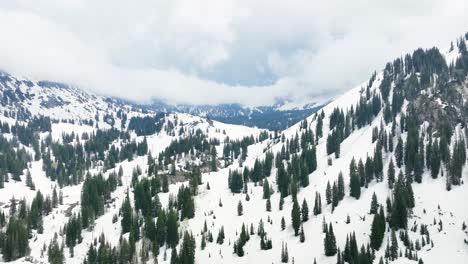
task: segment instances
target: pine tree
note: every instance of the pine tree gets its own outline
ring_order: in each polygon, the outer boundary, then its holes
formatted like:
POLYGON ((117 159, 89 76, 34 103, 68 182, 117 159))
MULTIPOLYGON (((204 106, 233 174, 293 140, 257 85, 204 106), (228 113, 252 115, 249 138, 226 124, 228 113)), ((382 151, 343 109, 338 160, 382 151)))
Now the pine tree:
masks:
POLYGON ((338 206, 339 200, 338 188, 337 187, 336 183, 337 182, 333 183, 332 192, 332 210, 333 212, 334 208, 338 206))
POLYGON ((371 247, 375 250, 379 249, 383 241, 385 230, 385 219, 384 212, 382 207, 380 207, 380 209, 379 213, 374 215, 373 221, 371 227, 370 243, 371 247))
POLYGON ((239 200, 237 208, 237 212, 238 216, 242 216, 243 214, 243 206, 241 201, 239 200))
POLYGON ((305 199, 305 197, 302 204, 302 213, 301 211, 302 215, 302 222, 307 222, 309 218, 309 212, 308 205, 305 199))
POLYGON ((267 179, 264 179, 263 186, 263 199, 269 199, 270 197, 271 196, 269 183, 267 179))
POLYGON ((356 164, 354 158, 353 158, 350 164, 350 196, 355 198, 358 199, 360 198, 360 182, 359 175, 357 171, 356 164))
POLYGON ((285 220, 284 217, 282 217, 281 222, 281 230, 285 230, 286 226, 285 220))
POLYGON ((389 189, 393 189, 393 187, 395 180, 395 170, 392 158, 390 161, 387 175, 388 179, 388 185, 389 189))
POLYGON ((166 228, 166 241, 169 247, 174 247, 178 244, 179 240, 178 225, 179 227, 178 221, 178 217, 177 212, 173 210, 169 210, 168 215, 167 213, 166 228))
POLYGON ((225 236, 224 231, 224 226, 222 226, 218 233, 217 242, 217 244, 221 244, 220 245, 224 243, 225 236))
POLYGON ((440 169, 441 162, 441 158, 439 149, 438 145, 437 140, 432 144, 431 156, 430 167, 431 173, 431 177, 435 180, 438 176, 440 169))
POLYGON ((216 148, 213 146, 211 150, 211 171, 217 171, 217 155, 216 148))
POLYGON ((125 199, 122 205, 121 213, 122 215, 122 219, 121 223, 122 229, 122 234, 124 234, 131 231, 131 227, 133 216, 133 210, 131 206, 129 197, 128 193, 128 191, 125 199))
POLYGON ((2 252, 3 254, 3 259, 6 261, 12 261, 22 257, 28 254, 29 250, 28 237, 28 231, 26 226, 21 220, 14 218, 16 217, 11 217, 8 223, 7 229, 6 230, 2 252))
POLYGON ((367 156, 365 164, 365 169, 366 181, 367 183, 371 182, 374 178, 374 163, 372 159, 368 156, 367 156))
POLYGON ((383 175, 383 166, 382 149, 379 147, 378 146, 375 150, 373 162, 375 164, 373 165, 375 174, 378 181, 382 181, 383 175))
MULTIPOLYGON (((231 192, 236 193, 240 193, 245 183, 243 180, 243 177, 241 173, 236 170, 231 173, 231 171, 229 171, 228 183, 230 188, 231 192)), ((268 190, 269 192, 269 187, 268 190)))
POLYGON ((391 239, 390 250, 389 255, 391 260, 394 260, 398 258, 398 243, 395 231, 396 230, 392 229, 391 234, 391 239))
POLYGON ((367 179, 365 173, 365 167, 363 161, 362 163, 362 159, 360 159, 358 163, 358 173, 360 180, 360 186, 362 187, 366 187, 367 189, 368 184, 367 179))
POLYGON ((178 259, 177 249, 174 247, 173 249, 172 247, 171 255, 170 264, 178 264, 179 260, 178 259))
POLYGON ((266 202, 266 210, 267 212, 271 212, 271 202, 269 197, 266 202))
POLYGON ((332 192, 329 180, 327 183, 326 190, 326 200, 327 204, 330 204, 332 201, 332 192))
POLYGON ((288 245, 283 242, 282 244, 281 257, 281 262, 284 263, 288 263, 289 259, 288 251, 287 246, 288 245))
POLYGON ((202 235, 201 240, 201 247, 200 245, 202 251, 203 250, 204 250, 206 246, 206 240, 205 235, 202 235))
POLYGON ((345 187, 343 175, 341 171, 340 172, 338 176, 338 182, 337 187, 338 193, 338 197, 340 201, 344 199, 345 195, 345 187))
POLYGON ((54 264, 60 264, 64 263, 65 258, 64 257, 63 248, 59 247, 59 245, 57 241, 57 234, 55 234, 53 241, 49 244, 48 251, 48 259, 49 263, 54 264))
POLYGON ((317 192, 316 191, 315 200, 313 211, 314 215, 318 215, 322 213, 321 197, 319 193, 317 192))
POLYGON ((401 137, 399 137, 397 143, 397 145, 395 149, 395 156, 396 164, 398 168, 401 168, 403 159, 403 141, 401 137))
POLYGON ((31 174, 29 170, 27 170, 26 175, 26 186, 30 188, 31 190, 35 190, 35 186, 32 179, 31 174))
POLYGON ((283 209, 284 202, 284 198, 281 196, 279 200, 279 210, 282 211, 283 209))
POLYGON ((376 214, 379 207, 378 201, 375 192, 374 192, 372 197, 370 211, 369 213, 372 214, 376 214))
POLYGON ((336 241, 335 236, 333 230, 332 224, 330 223, 326 233, 325 236, 324 242, 325 254, 327 256, 332 256, 336 254, 337 252, 336 241))
POLYGON ((295 233, 295 236, 298 236, 301 223, 301 210, 297 201, 297 199, 294 199, 293 201, 293 205, 291 213, 292 223, 293 228, 295 233))
POLYGON ((397 228, 406 228, 407 224, 407 207, 408 207, 404 181, 402 174, 400 174, 398 181, 395 186, 393 193, 393 203, 391 209, 390 226, 397 228))
POLYGON ((165 173, 162 177, 162 192, 164 193, 168 193, 169 191, 169 185, 168 178, 166 174, 165 173))

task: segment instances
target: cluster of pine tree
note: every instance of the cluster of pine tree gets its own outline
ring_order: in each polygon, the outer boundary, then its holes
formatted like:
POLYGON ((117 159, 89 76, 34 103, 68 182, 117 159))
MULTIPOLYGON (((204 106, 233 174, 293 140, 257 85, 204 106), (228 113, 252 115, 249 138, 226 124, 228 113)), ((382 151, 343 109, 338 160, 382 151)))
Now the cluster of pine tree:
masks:
POLYGON ((381 150, 379 147, 378 143, 373 158, 368 156, 365 163, 360 159, 357 165, 354 157, 350 164, 349 174, 350 178, 350 196, 359 199, 361 194, 361 187, 368 187, 368 185, 373 179, 377 179, 377 181, 381 181, 383 177, 383 172, 382 174, 383 167, 383 163, 381 150))
POLYGON ((407 178, 406 178, 400 173, 397 181, 395 184, 393 191, 393 197, 392 202, 389 198, 387 201, 387 209, 390 215, 390 222, 389 220, 390 227, 398 229, 399 228, 406 229, 407 227, 408 217, 409 211, 415 206, 414 195, 411 184, 407 178))
POLYGON ((245 137, 240 140, 229 140, 229 138, 226 139, 224 143, 223 150, 223 158, 226 163, 226 165, 231 164, 233 163, 235 159, 239 158, 241 162, 245 161, 246 157, 247 157, 248 147, 256 142, 253 136, 251 135, 252 136, 245 137))
POLYGON ((334 256, 337 252, 336 240, 333 229, 332 223, 330 223, 327 227, 326 223, 324 223, 323 230, 325 234, 324 243, 324 247, 325 255, 328 256, 334 256))
POLYGON ((243 247, 244 249, 245 244, 250 240, 250 235, 244 223, 241 228, 241 233, 240 231, 239 237, 236 242, 233 243, 234 253, 238 255, 239 257, 243 257, 245 253, 243 247))
POLYGON ((136 117, 132 117, 129 122, 128 127, 129 130, 133 130, 139 136, 145 136, 152 135, 161 131, 165 122, 165 113, 159 113, 152 116, 136 117))
MULTIPOLYGON (((2 252, 4 260, 11 261, 27 255, 29 251, 29 238, 31 237, 34 229, 38 233, 43 233, 43 217, 51 213, 52 209, 57 207, 60 201, 54 188, 53 198, 43 196, 40 191, 36 192, 36 195, 33 199, 30 206, 27 204, 25 199, 17 201, 13 196, 10 202, 10 209, 7 227, 5 233, 0 232, 0 248, 2 252)), ((0 230, 6 223, 6 219, 4 214, 0 212, 0 230)))
MULTIPOLYGON (((332 186, 331 187, 330 182, 327 182, 326 193, 326 200, 327 204, 332 204, 332 210, 334 210, 334 208, 338 206, 339 202, 344 199, 345 195, 345 190, 344 179, 342 173, 340 172, 338 176, 338 180, 332 184, 334 185, 332 186)), ((318 196, 316 194, 316 202, 317 214, 321 214, 321 198, 319 193, 318 196)))
POLYGON ((99 173, 98 175, 92 176, 88 174, 84 182, 82 187, 81 200, 81 215, 83 228, 87 228, 96 218, 104 213, 104 205, 106 201, 110 199, 111 193, 117 188, 118 180, 110 174, 108 178, 104 179, 103 175, 99 173))
POLYGON ((27 168, 27 162, 33 158, 29 155, 24 148, 18 148, 18 145, 13 142, 8 140, 2 135, 0 135, 0 152, 3 155, 0 155, 0 188, 3 188, 4 182, 9 180, 9 174, 11 174, 11 178, 16 181, 21 181, 20 177, 23 173, 23 170, 27 168))
POLYGON ((366 246, 362 244, 359 251, 358 246, 354 232, 347 236, 345 247, 343 251, 338 250, 337 257, 337 264, 342 264, 346 263, 353 264, 372 264, 375 258, 374 252, 369 245, 366 246))

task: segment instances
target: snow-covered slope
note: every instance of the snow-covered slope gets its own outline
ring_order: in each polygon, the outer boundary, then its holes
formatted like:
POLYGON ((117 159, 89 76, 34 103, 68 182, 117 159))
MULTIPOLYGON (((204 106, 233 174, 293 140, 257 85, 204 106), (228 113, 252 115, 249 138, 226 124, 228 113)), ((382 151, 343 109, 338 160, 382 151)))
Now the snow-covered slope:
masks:
MULTIPOLYGON (((189 186, 188 174, 191 163, 198 165, 212 161, 215 152, 215 169, 203 170, 197 193, 194 197, 195 209, 194 217, 179 220, 179 233, 191 232, 196 242, 195 263, 281 263, 282 246, 287 245, 290 263, 337 263, 337 256, 325 256, 323 222, 333 224, 337 247, 343 252, 348 234, 355 232, 358 247, 369 245, 373 216, 369 211, 374 192, 388 219, 393 209, 386 202, 387 198, 394 200, 394 190, 389 187, 389 165, 396 162, 396 147, 400 137, 406 146, 411 136, 407 116, 418 118, 416 132, 423 152, 434 139, 441 141, 443 132, 435 116, 443 119, 452 132, 447 142, 449 153, 454 153, 454 145, 466 137, 467 116, 464 108, 467 97, 466 74, 463 80, 457 79, 461 67, 455 66, 463 56, 463 49, 454 48, 440 54, 448 65, 430 71, 429 83, 424 82, 427 68, 418 68, 419 62, 426 60, 425 65, 437 65, 432 60, 438 60, 438 51, 424 51, 412 55, 415 67, 409 67, 410 61, 395 61, 365 82, 328 104, 322 110, 276 135, 254 128, 225 124, 189 114, 175 113, 165 114, 160 127, 150 134, 139 135, 133 130, 127 130, 131 117, 156 116, 154 112, 146 112, 137 108, 69 88, 49 87, 38 82, 32 84, 4 74, 2 78, 3 110, 15 112, 18 105, 30 111, 32 115, 45 115, 58 120, 95 120, 96 113, 101 113, 96 126, 83 122, 54 122, 50 132, 40 132, 40 138, 45 139, 51 134, 53 141, 63 142, 64 134, 95 133, 99 130, 115 127, 129 134, 129 138, 119 136, 109 145, 121 150, 126 144, 147 142, 147 153, 116 161, 115 167, 106 166, 107 160, 92 160, 89 172, 93 175, 102 173, 106 179, 122 170, 121 182, 107 199, 103 213, 95 219, 94 224, 81 231, 82 240, 74 247, 72 255, 68 247, 64 251, 66 263, 83 263, 91 246, 101 244, 97 241, 103 234, 108 243, 118 251, 123 239, 129 240, 129 233, 122 234, 122 220, 121 207, 128 193, 133 208, 136 199, 135 184, 138 180, 166 177, 174 164, 178 169, 170 180, 169 191, 156 194, 163 208, 168 208, 177 197, 181 186, 189 186), (302 242, 294 233, 291 216, 293 202, 292 193, 284 197, 284 204, 280 210, 281 195, 277 180, 278 166, 274 166, 265 178, 273 192, 270 198, 271 210, 267 211, 262 182, 249 181, 244 186, 245 193, 232 193, 228 186, 230 171, 252 169, 272 152, 276 157, 298 137, 311 130, 317 136, 319 123, 322 123, 321 136, 315 137, 310 147, 316 151, 316 168, 307 176, 309 184, 298 189, 297 200, 301 207, 304 199, 309 206, 309 219, 301 224, 306 240, 302 242), (382 166, 381 179, 373 179, 360 188, 360 198, 350 197, 350 162, 375 158, 376 149, 382 153, 382 166), (170 145, 195 136, 197 130, 205 136, 199 142, 210 142, 208 148, 201 146, 200 150, 180 151, 170 157, 160 158, 170 145), (338 129, 332 120, 337 110, 348 117, 350 129, 339 143, 339 156, 328 150, 330 139, 338 129), (342 172, 346 196, 334 207, 325 201, 328 183, 336 182, 342 172), (227 161, 222 150, 236 140, 241 140, 251 136, 255 139, 246 144, 247 152, 246 158, 234 157, 232 162, 227 161), (240 257, 232 251, 239 237, 243 223, 250 232, 251 225, 255 230, 243 248, 245 255, 240 257), (272 246, 269 250, 260 250, 261 238, 256 234, 261 220, 272 246), (322 196, 322 214, 311 214, 317 192, 322 196), (215 238, 202 249, 202 238, 207 239, 204 225, 215 238), (225 234, 224 244, 216 243, 216 236, 222 227, 225 234), (358 112, 371 113, 363 123, 358 125, 358 112), (154 160, 159 160, 157 173, 151 172, 154 160), (243 214, 238 213, 238 202, 242 202, 243 214), (113 118, 115 122, 106 122, 106 115, 113 118), (128 116, 122 127, 122 113, 128 116), (403 93, 401 105, 397 99, 403 93), (281 225, 283 217, 285 221, 284 231, 281 225), (141 175, 134 172, 140 167, 141 175)), ((449 157, 434 178, 430 169, 432 164, 424 160, 420 184, 416 179, 412 184, 415 207, 409 209, 407 232, 411 243, 405 246, 401 239, 397 239, 399 258, 388 261, 394 263, 442 263, 465 263, 468 257, 467 234, 463 227, 468 220, 468 210, 463 201, 468 200, 466 185, 468 169, 462 165, 461 184, 448 187, 447 183, 453 176, 452 161, 449 157), (422 232, 420 227, 426 225, 428 232, 422 232), (411 252, 414 260, 407 258, 407 252, 411 252)), ((11 196, 31 202, 39 189, 44 196, 52 195, 54 187, 63 192, 63 203, 43 217, 44 233, 31 230, 32 236, 29 240, 30 257, 16 259, 18 264, 29 260, 48 263, 47 247, 56 233, 60 235, 70 216, 82 212, 83 183, 61 187, 44 172, 44 159, 29 161, 28 167, 35 185, 35 192, 26 186, 26 169, 21 176, 21 181, 9 180, 0 191, 0 206, 8 217, 11 196)), ((391 242, 391 230, 387 221, 382 245, 374 252, 376 264, 382 258, 389 259, 385 251, 391 242)), ((157 257, 150 253, 144 260, 170 263, 172 250, 164 242, 157 257)), ((150 238, 141 238, 136 243, 134 262, 141 261, 147 250, 150 238)), ((406 165, 395 166, 395 175, 401 173, 406 178, 416 173, 406 165)), ((14 126, 16 115, 2 115, 0 121, 14 126)), ((279 161, 288 168, 294 159, 289 157, 279 161)), ((141 211, 134 211, 139 223, 145 222, 141 211)), ((32 154, 35 150, 33 146, 18 144, 32 154)), ((139 231, 146 234, 146 224, 138 224, 139 231)), ((1 134, 6 138, 14 138, 13 132, 1 134)), ((300 147, 292 156, 302 154, 305 149, 300 147)), ((67 144, 76 146, 79 140, 73 139, 67 144)), ((84 144, 91 139, 81 137, 84 144)), ((59 243, 63 242, 66 236, 60 236, 59 243)), ((182 245, 176 247, 180 255, 182 245)), ((397 238, 404 230, 398 229, 397 238)), ((103 155, 110 155, 110 149, 103 155)))

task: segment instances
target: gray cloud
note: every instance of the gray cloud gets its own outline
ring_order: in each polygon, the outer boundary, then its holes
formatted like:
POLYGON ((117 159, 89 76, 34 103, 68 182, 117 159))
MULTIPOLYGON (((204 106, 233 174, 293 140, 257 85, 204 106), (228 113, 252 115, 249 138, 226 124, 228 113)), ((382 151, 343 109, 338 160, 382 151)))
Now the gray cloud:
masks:
POLYGON ((276 1, 252 0, 247 1, 191 0, 178 0, 168 1, 142 0, 135 2, 120 0, 73 0, 69 1, 47 0, 9 0, 0 2, 0 23, 2 27, 2 40, 0 44, 0 68, 29 77, 67 82, 95 92, 141 101, 154 97, 176 103, 241 103, 251 105, 272 104, 277 98, 288 98, 292 100, 327 100, 367 79, 373 71, 382 68, 386 62, 417 47, 448 46, 450 41, 467 31, 468 19, 468 3, 464 0, 378 1, 356 0, 311 1, 304 0, 276 1))

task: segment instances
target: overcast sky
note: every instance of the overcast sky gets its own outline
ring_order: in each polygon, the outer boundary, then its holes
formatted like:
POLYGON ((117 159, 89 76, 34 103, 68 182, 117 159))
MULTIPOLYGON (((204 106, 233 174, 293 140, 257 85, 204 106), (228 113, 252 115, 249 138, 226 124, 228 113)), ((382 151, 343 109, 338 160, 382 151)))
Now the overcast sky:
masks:
POLYGON ((386 62, 418 47, 429 48, 433 46, 448 47, 451 41, 468 31, 468 0, 328 0, 277 0, 137 0, 0 0, 0 68, 6 71, 35 79, 46 79, 69 83, 100 94, 117 96, 139 101, 147 101, 152 97, 175 103, 215 104, 220 103, 240 103, 250 105, 264 105, 273 103, 280 98, 316 101, 330 99, 368 79, 373 71, 383 68, 386 62))

